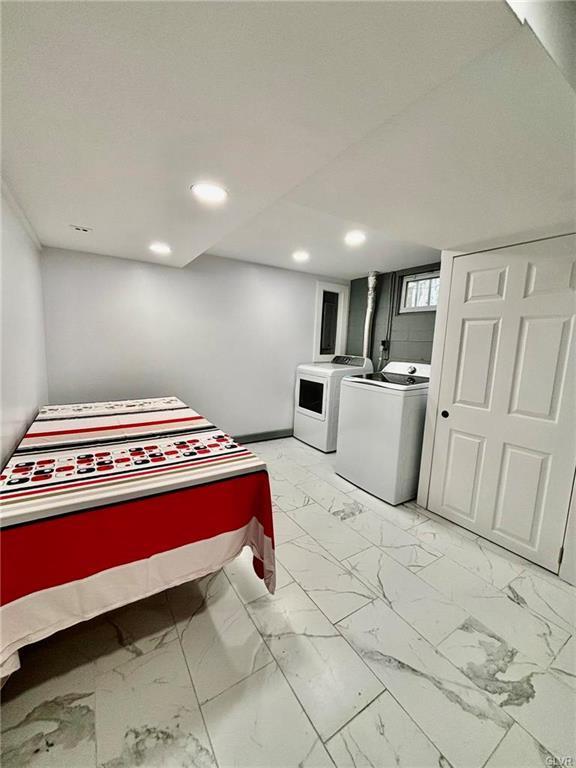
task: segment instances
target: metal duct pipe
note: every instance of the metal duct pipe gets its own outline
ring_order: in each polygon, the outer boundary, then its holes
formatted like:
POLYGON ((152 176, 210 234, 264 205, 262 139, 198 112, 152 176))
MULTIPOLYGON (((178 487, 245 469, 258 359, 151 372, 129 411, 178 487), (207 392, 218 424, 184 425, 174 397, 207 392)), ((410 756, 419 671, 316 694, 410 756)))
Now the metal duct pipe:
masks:
POLYGON ((372 324, 376 300, 376 289, 378 272, 373 271, 368 274, 368 288, 367 305, 364 328, 363 347, 363 356, 369 358, 371 357, 371 348, 372 324))

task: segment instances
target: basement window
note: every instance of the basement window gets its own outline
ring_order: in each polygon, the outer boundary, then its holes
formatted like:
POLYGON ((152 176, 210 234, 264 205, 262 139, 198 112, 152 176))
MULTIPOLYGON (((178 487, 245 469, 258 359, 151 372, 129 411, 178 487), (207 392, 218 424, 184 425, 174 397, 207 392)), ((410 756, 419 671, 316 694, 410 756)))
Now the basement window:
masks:
POLYGON ((429 311, 436 311, 438 300, 440 273, 438 271, 429 273, 413 274, 403 276, 402 281, 399 312, 403 313, 429 311))

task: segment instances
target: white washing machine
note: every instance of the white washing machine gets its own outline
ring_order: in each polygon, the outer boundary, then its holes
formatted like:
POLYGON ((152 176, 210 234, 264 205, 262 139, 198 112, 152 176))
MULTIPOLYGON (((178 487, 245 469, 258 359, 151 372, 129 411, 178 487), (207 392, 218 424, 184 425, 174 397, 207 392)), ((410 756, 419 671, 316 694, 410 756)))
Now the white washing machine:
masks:
POLYGON ((415 363, 391 362, 380 373, 345 377, 342 382, 335 471, 341 476, 380 499, 395 505, 416 497, 430 372, 430 365, 415 363))
POLYGON ((297 367, 295 393, 294 427, 293 436, 326 453, 335 451, 336 447, 340 392, 340 385, 344 377, 352 373, 368 373, 374 371, 370 358, 355 356, 336 356, 329 362, 325 362, 302 364, 297 367))

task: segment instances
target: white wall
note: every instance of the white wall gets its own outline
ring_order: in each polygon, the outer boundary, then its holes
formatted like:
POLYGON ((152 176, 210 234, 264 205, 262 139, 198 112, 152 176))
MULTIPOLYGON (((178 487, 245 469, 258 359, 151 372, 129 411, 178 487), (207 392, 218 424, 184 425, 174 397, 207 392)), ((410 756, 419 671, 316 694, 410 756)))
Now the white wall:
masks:
POLYGON ((44 322, 39 250, 26 230, 19 211, 3 189, 2 196, 2 243, 0 269, 1 329, 1 375, 0 379, 1 403, 0 464, 3 466, 36 414, 38 407, 47 401, 44 322))
POLYGON ((576 32, 576 3, 564 0, 506 0, 522 22, 526 21, 573 88, 576 88, 576 47, 574 43, 576 32))
POLYGON ((46 249, 42 258, 46 312, 49 394, 51 403, 144 397, 175 394, 225 430, 235 435, 292 428, 294 372, 297 364, 312 359, 316 278, 305 274, 206 255, 180 269, 63 250, 46 249))

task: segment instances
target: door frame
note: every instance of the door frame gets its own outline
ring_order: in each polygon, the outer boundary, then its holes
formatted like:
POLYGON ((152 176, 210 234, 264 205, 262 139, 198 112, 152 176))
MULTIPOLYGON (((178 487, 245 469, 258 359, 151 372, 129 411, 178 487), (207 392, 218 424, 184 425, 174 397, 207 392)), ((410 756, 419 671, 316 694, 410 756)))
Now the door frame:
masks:
MULTIPOLYGON (((457 257, 479 253, 492 252, 534 242, 549 240, 572 236, 576 233, 566 233, 528 241, 522 241, 492 248, 469 252, 465 252, 445 250, 441 252, 440 285, 434 332, 431 362, 431 376, 428 395, 417 498, 417 504, 428 510, 429 495, 439 403, 440 386, 443 367, 454 261, 457 257)), ((576 546, 570 542, 569 532, 576 532, 576 478, 575 476, 563 543, 564 555, 559 571, 560 578, 576 586, 576 546)))
POLYGON ((424 508, 428 508, 429 496, 437 418, 439 407, 440 381, 443 363, 451 289, 454 259, 466 253, 454 251, 441 251, 440 283, 434 330, 431 360, 431 376, 429 386, 421 459, 417 499, 417 503, 424 508))
POLYGON ((559 571, 560 578, 576 586, 576 475, 573 483, 571 500, 563 545, 563 555, 559 571))
POLYGON ((345 354, 349 313, 350 284, 317 281, 315 299, 315 314, 312 358, 313 362, 330 362, 334 356, 345 354), (334 354, 321 354, 320 349, 322 322, 323 291, 333 292, 339 295, 337 330, 335 346, 334 354))

